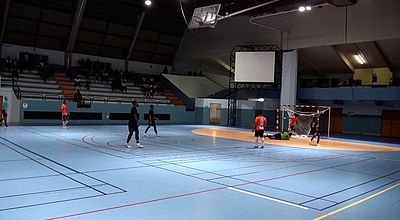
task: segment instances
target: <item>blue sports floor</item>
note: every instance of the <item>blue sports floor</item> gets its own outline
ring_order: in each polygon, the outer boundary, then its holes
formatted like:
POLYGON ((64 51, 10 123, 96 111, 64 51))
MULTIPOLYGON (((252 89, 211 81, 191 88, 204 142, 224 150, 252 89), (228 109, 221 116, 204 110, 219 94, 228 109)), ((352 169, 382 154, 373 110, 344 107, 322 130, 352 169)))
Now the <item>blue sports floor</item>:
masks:
MULTIPOLYGON (((145 149, 128 149, 123 146, 127 133, 127 126, 72 126, 65 132, 60 126, 0 127, 0 220, 33 219, 137 219, 141 220, 150 219, 198 220, 213 219, 223 220, 284 219, 351 219, 400 220, 400 152, 365 152, 294 148, 269 144, 263 149, 252 149, 254 143, 194 135, 191 131, 202 126, 159 126, 161 137, 156 139, 151 130, 149 138, 140 140, 145 149)), ((145 127, 141 126, 141 138, 145 127)), ((400 146, 391 142, 391 146, 400 146)))

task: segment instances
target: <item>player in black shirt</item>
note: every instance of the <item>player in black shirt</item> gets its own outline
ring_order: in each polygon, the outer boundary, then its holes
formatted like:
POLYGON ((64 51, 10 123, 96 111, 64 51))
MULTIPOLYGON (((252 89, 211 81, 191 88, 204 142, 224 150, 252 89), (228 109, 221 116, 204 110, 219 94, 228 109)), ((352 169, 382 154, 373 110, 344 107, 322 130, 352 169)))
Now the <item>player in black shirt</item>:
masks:
POLYGON ((157 130, 155 121, 159 119, 155 117, 154 110, 154 105, 150 105, 149 116, 148 122, 148 126, 145 131, 144 137, 148 137, 148 134, 147 133, 149 129, 150 129, 152 125, 153 127, 155 132, 158 138, 159 136, 157 130))
POLYGON ((317 146, 319 146, 320 137, 320 133, 319 126, 318 117, 314 117, 313 120, 310 125, 311 129, 310 134, 312 134, 313 135, 310 141, 310 145, 311 143, 316 136, 317 138, 317 146))
POLYGON ((135 132, 136 146, 139 148, 143 148, 143 147, 139 142, 139 130, 138 128, 139 124, 137 106, 138 104, 136 100, 133 99, 132 102, 132 106, 129 118, 128 125, 129 132, 126 144, 124 145, 128 148, 130 148, 132 147, 129 143, 133 134, 133 132, 135 132))

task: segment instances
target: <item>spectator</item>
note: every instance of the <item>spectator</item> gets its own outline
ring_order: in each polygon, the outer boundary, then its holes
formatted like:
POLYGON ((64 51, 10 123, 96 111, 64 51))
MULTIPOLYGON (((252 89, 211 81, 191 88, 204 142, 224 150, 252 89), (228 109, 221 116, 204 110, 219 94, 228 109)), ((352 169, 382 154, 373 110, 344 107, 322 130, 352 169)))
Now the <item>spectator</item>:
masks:
POLYGON ((81 94, 79 90, 77 90, 74 95, 74 101, 78 103, 79 104, 81 104, 83 99, 81 94))
POLYGON ((74 85, 77 89, 79 87, 80 90, 81 88, 81 81, 79 77, 80 76, 77 76, 74 81, 74 85))
POLYGON ((12 67, 12 62, 10 57, 9 56, 7 57, 5 63, 6 61, 6 67, 8 70, 8 72, 10 72, 12 67))
POLYGON ((121 92, 127 92, 127 86, 125 82, 122 82, 121 85, 120 90, 121 88, 121 92))

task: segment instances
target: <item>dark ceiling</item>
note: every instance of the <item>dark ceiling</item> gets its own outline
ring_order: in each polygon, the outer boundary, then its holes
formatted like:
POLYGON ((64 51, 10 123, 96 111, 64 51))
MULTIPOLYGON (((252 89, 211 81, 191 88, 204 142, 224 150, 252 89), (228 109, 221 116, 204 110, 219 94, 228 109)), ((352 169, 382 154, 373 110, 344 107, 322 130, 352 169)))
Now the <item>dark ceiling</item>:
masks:
MULTIPOLYGON (((143 0, 87 0, 82 20, 73 52, 94 55, 124 59, 128 56, 129 48, 136 30, 137 21, 142 11, 147 11, 132 53, 131 60, 162 64, 172 64, 186 27, 183 17, 180 2, 186 18, 190 19, 194 8, 215 4, 221 4, 220 15, 238 11, 267 2, 272 0, 152 0, 152 8, 145 8, 143 0)), ((20 45, 65 51, 67 46, 72 27, 78 0, 11 0, 3 42, 20 45)), ((280 10, 296 7, 304 2, 303 0, 279 0, 281 1, 245 13, 251 15, 262 13, 269 13, 280 10)), ((313 4, 319 4, 328 2, 328 0, 307 0, 313 4)), ((351 0, 340 0, 342 2, 351 0)))

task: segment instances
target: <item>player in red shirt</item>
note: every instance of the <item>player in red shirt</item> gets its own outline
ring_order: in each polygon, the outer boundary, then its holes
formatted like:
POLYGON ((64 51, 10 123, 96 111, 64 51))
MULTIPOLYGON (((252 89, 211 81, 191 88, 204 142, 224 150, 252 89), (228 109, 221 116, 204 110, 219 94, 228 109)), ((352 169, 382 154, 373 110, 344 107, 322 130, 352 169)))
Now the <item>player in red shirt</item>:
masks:
POLYGON ((298 125, 298 119, 299 119, 297 115, 295 114, 290 120, 290 130, 291 132, 295 132, 295 126, 298 125))
POLYGON ((68 113, 67 107, 66 100, 64 100, 62 105, 61 108, 62 115, 63 127, 65 129, 67 129, 68 120, 69 112, 68 113))
POLYGON ((260 136, 262 142, 261 144, 261 148, 264 148, 264 131, 267 125, 267 119, 264 117, 262 111, 255 119, 255 128, 254 126, 255 134, 255 141, 256 145, 255 148, 258 148, 258 142, 260 136))

